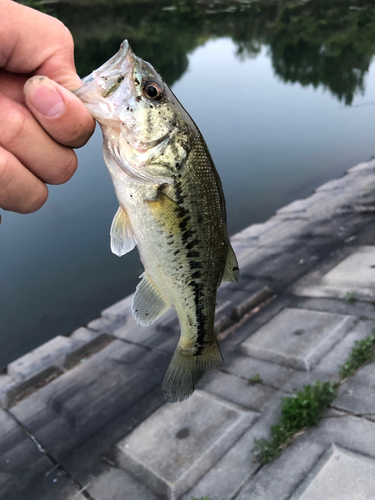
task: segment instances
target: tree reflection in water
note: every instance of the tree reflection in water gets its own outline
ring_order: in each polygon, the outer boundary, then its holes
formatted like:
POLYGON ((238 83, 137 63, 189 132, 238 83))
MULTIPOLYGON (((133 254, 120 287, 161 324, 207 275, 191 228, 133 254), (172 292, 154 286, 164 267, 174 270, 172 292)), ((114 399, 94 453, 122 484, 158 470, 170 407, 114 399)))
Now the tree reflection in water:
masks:
MULTIPOLYGON (((75 39, 77 68, 80 75, 86 75, 117 51, 123 38, 128 38, 136 54, 153 63, 170 86, 181 77, 188 67, 188 54, 211 38, 231 37, 237 46, 237 56, 243 60, 249 57, 256 57, 262 46, 268 47, 274 70, 283 81, 324 87, 345 104, 350 105, 355 95, 364 91, 364 79, 375 51, 375 7, 372 2, 359 0, 261 1, 239 0, 235 1, 221 0, 206 1, 190 0, 158 0, 154 1, 132 0, 72 0, 57 3, 50 7, 43 3, 41 7, 62 20, 71 30, 75 39)), ((28 0, 27 4, 38 7, 41 3, 28 0)), ((225 68, 223 68, 223 82, 225 86, 225 68)))

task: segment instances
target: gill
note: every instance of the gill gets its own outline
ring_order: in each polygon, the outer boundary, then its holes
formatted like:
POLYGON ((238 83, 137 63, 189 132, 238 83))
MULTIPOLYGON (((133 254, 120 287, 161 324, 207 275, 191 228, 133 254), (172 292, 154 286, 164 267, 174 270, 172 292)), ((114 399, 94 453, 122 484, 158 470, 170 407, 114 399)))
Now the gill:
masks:
POLYGON ((161 163, 157 167, 158 158, 162 156, 171 142, 173 142, 178 132, 177 128, 173 129, 160 138, 147 143, 136 140, 132 141, 131 137, 124 124, 118 134, 117 140, 109 140, 107 143, 108 152, 104 151, 106 157, 110 160, 111 155, 124 172, 130 177, 136 181, 154 185, 167 184, 173 184, 174 180, 174 173, 172 164, 170 168, 161 163))

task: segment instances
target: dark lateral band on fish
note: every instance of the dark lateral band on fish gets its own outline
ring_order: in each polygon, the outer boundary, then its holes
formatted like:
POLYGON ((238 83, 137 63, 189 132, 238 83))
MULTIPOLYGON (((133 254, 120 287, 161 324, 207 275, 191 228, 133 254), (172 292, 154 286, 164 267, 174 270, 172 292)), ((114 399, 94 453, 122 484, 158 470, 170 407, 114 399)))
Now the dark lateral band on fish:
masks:
POLYGON ((103 138, 103 154, 112 179, 120 206, 113 220, 111 230, 111 250, 120 257, 137 246, 145 271, 133 297, 132 312, 136 320, 143 326, 150 325, 165 313, 171 305, 176 309, 181 327, 180 339, 163 381, 162 391, 169 402, 182 401, 192 394, 199 379, 205 374, 222 365, 223 360, 218 342, 214 332, 214 320, 217 289, 222 281, 238 281, 239 275, 238 264, 227 234, 225 203, 221 183, 206 144, 195 123, 153 67, 133 53, 127 41, 123 41, 119 52, 84 80, 84 85, 75 92, 102 126, 103 138))

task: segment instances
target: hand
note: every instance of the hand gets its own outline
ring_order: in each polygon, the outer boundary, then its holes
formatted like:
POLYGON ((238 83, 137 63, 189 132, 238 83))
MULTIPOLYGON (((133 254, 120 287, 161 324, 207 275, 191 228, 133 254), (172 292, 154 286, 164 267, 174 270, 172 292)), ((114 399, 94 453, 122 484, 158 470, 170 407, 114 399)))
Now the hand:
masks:
POLYGON ((73 42, 70 32, 61 22, 54 18, 9 0, 0 0, 0 200, 0 208, 21 213, 29 213, 37 210, 47 201, 48 191, 46 184, 61 184, 70 179, 77 167, 77 157, 71 148, 82 147, 92 134, 95 127, 95 122, 81 101, 69 91, 78 88, 82 83, 75 71, 73 52, 73 42))

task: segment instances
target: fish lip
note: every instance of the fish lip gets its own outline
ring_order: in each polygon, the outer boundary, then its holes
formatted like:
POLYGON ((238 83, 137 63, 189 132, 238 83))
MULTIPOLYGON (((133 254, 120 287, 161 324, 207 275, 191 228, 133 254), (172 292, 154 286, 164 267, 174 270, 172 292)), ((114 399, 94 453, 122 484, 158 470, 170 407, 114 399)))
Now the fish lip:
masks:
POLYGON ((135 62, 135 56, 127 40, 126 39, 121 43, 119 51, 101 66, 82 79, 83 85, 72 92, 79 98, 96 79, 105 77, 115 73, 124 76, 131 71, 132 73, 135 62))

